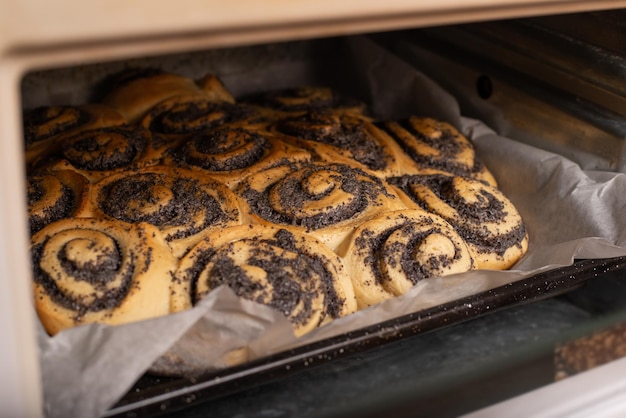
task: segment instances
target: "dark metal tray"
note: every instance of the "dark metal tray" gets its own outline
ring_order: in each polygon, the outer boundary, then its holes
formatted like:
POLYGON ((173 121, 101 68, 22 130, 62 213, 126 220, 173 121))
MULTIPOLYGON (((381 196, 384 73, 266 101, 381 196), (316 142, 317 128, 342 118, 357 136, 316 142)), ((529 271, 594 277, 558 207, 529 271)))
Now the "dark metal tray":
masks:
POLYGON ((241 391, 317 366, 402 339, 406 337, 431 331, 507 308, 557 296, 572 291, 589 281, 626 268, 626 256, 608 259, 580 260, 569 266, 552 270, 484 292, 341 335, 273 355, 241 365, 193 378, 163 378, 146 375, 115 405, 104 415, 108 417, 146 417, 166 414, 241 391))

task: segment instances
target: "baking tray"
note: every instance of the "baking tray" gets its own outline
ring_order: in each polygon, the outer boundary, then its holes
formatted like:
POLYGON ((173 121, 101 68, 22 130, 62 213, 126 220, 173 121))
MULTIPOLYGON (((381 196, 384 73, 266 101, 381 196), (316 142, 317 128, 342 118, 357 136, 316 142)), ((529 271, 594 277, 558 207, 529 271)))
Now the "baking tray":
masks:
MULTIPOLYGON (((368 91, 381 100, 373 100, 382 118, 405 112, 424 114, 465 125, 477 139, 476 145, 490 151, 485 162, 494 169, 503 189, 524 214, 530 235, 545 246, 533 246, 534 253, 526 256, 518 272, 522 273, 549 265, 568 265, 573 258, 588 260, 539 274, 526 279, 466 298, 460 297, 477 284, 503 283, 492 279, 491 274, 468 280, 471 286, 452 286, 456 279, 434 287, 462 293, 434 292, 430 284, 443 282, 436 280, 423 283, 430 293, 417 289, 438 301, 423 311, 419 305, 398 313, 399 317, 372 325, 359 325, 337 336, 289 350, 276 349, 258 360, 191 379, 154 378, 143 375, 143 364, 101 361, 96 381, 84 378, 75 353, 60 352, 66 356, 43 356, 44 394, 50 415, 62 416, 85 409, 94 410, 94 405, 104 404, 103 410, 121 398, 104 416, 156 416, 189 407, 279 379, 289 377, 300 371, 415 335, 442 328, 449 324, 476 318, 486 313, 557 295, 571 290, 596 276, 621 268, 624 260, 607 258, 625 255, 626 241, 618 232, 625 230, 626 217, 612 218, 613 212, 593 211, 590 217, 588 205, 604 209, 624 207, 622 199, 626 176, 611 182, 609 192, 593 193, 594 188, 585 188, 578 194, 550 194, 545 182, 540 194, 532 189, 530 179, 538 178, 538 166, 550 172, 550 180, 566 169, 563 179, 586 181, 590 177, 564 162, 562 167, 552 167, 542 151, 527 148, 503 137, 495 136, 487 128, 462 118, 453 98, 408 64, 398 59, 367 37, 340 39, 345 51, 352 51, 355 60, 338 61, 346 65, 320 66, 317 59, 322 52, 334 51, 334 55, 341 55, 331 39, 326 40, 204 52, 197 54, 139 59, 132 62, 103 63, 91 66, 45 71, 28 75, 21 84, 25 107, 65 102, 82 103, 89 99, 94 81, 125 67, 158 65, 167 70, 195 77, 203 70, 212 68, 228 82, 237 97, 260 89, 260 79, 263 85, 303 84, 303 79, 334 86, 352 85, 341 81, 367 74, 373 80, 360 80, 366 85, 378 80, 392 81, 390 86, 369 89, 348 88, 347 94, 367 101, 368 91), (116 391, 107 399, 81 395, 111 393, 113 385, 100 385, 100 381, 109 381, 135 365, 137 372, 118 385, 116 391), (402 92, 422 97, 443 99, 436 110, 432 99, 406 105, 402 92), (543 197, 539 205, 526 201, 526 194, 543 197), (586 222, 562 222, 571 211, 572 219, 590 219, 586 222), (122 396, 122 392, 137 378, 137 384, 122 396), (453 301, 438 305, 439 295, 453 301), (570 198, 580 199, 586 205, 575 205, 570 198), (512 161, 502 166, 503 153, 512 161), (510 172, 526 173, 526 176, 511 176, 510 172), (73 374, 67 372, 69 366, 78 371, 73 374), (355 73, 351 69, 356 67, 364 70, 355 73), (535 164, 539 157, 543 164, 535 164)), ((101 346, 115 340, 91 334, 80 342, 101 346)), ((127 354, 150 359, 138 344, 127 347, 127 354)), ((44 345, 51 350, 64 342, 55 340, 44 345)), ((362 315, 368 324, 380 317, 362 315)), ((608 173, 598 183, 606 182, 608 173)), ((150 340, 139 341, 149 345, 150 340)))
POLYGON ((626 256, 603 259, 577 260, 571 265, 551 270, 483 292, 367 327, 269 356, 234 367, 191 378, 163 378, 146 375, 116 404, 103 416, 110 417, 149 417, 167 414, 267 383, 274 380, 290 376, 302 370, 318 366, 390 343, 414 335, 422 334, 508 308, 564 294, 584 285, 588 281, 618 271, 626 271, 626 256))

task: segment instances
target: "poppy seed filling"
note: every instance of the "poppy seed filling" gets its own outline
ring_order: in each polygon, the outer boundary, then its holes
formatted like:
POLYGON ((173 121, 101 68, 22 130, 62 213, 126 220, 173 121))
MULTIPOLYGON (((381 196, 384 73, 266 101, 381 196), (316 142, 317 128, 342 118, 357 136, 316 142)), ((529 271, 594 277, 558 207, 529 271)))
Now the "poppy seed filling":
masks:
POLYGON ((69 294, 61 290, 55 282, 62 277, 51 277, 41 267, 43 251, 47 244, 47 240, 31 248, 31 253, 34 266, 34 282, 41 284, 51 299, 59 305, 76 312, 75 320, 79 321, 85 314, 115 308, 124 298, 130 289, 134 272, 134 255, 131 251, 127 256, 129 260, 127 267, 124 271, 118 271, 122 264, 118 248, 107 257, 101 259, 96 263, 86 263, 83 269, 79 268, 75 263, 65 258, 65 247, 56 251, 59 262, 64 269, 64 275, 75 280, 87 282, 93 286, 93 292, 85 295, 79 294, 69 294), (117 279, 120 284, 113 288, 107 288, 107 284, 117 279))
POLYGON ((190 236, 210 226, 226 221, 229 217, 218 200, 203 190, 197 182, 183 178, 173 178, 152 173, 148 173, 120 179, 105 186, 98 197, 101 210, 109 216, 130 223, 147 222, 158 227, 179 226, 184 227, 176 233, 166 236, 166 240, 170 241, 190 236), (155 187, 168 185, 171 192, 171 199, 162 199, 159 195, 159 190, 155 187), (192 221, 197 213, 203 213, 203 219, 199 224, 192 221))
POLYGON ((325 311, 322 316, 329 315, 334 318, 339 316, 342 307, 345 302, 337 293, 333 284, 333 276, 326 266, 323 256, 304 251, 297 246, 294 235, 284 229, 278 231, 273 239, 245 238, 239 242, 246 242, 249 252, 244 264, 259 268, 265 272, 267 281, 271 284, 271 291, 251 277, 241 265, 237 265, 231 257, 233 253, 233 242, 221 248, 204 251, 197 257, 196 263, 186 272, 191 284, 192 303, 196 303, 205 295, 198 295, 197 279, 210 263, 213 267, 207 273, 208 287, 212 289, 221 285, 227 285, 239 296, 269 305, 290 317, 292 323, 299 325, 307 321, 313 310, 313 301, 321 291, 324 295, 325 311), (291 315, 298 305, 303 305, 295 316, 291 315))
POLYGON ((207 170, 223 172, 243 169, 251 166, 263 158, 271 146, 264 137, 257 133, 248 132, 241 129, 221 130, 196 133, 184 144, 173 153, 174 158, 194 166, 200 167, 207 170), (241 148, 241 152, 231 155, 235 151, 241 148), (225 153, 227 157, 220 155, 225 153))
POLYGON ((369 205, 374 204, 381 195, 388 195, 381 180, 367 174, 361 170, 337 164, 328 166, 307 166, 295 176, 289 176, 276 182, 264 190, 259 191, 249 188, 243 191, 243 195, 254 213, 264 219, 279 224, 300 226, 310 230, 315 230, 334 225, 340 222, 358 217, 369 205), (353 197, 334 206, 328 206, 323 212, 310 216, 304 216, 295 212, 307 202, 322 200, 338 189, 353 197), (306 189, 306 179, 318 172, 325 172, 328 177, 330 186, 320 193, 313 194, 306 189), (279 197, 281 210, 277 209, 269 196, 273 188, 279 197), (288 210, 293 207, 293 211, 288 210))

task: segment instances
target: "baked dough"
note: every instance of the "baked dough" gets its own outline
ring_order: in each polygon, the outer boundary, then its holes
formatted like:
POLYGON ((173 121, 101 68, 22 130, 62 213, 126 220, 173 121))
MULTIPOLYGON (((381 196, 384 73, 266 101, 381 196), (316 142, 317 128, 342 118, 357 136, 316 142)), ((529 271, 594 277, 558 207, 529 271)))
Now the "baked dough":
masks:
POLYGON ((331 110, 341 113, 345 113, 357 115, 364 115, 368 112, 365 103, 343 95, 332 89, 327 87, 313 86, 300 86, 300 87, 272 90, 247 96, 239 100, 243 103, 249 104, 278 112, 281 116, 286 117, 292 116, 311 111, 324 110, 331 110))
POLYGON ((138 123, 150 109, 165 100, 175 96, 200 96, 215 102, 224 102, 235 103, 232 95, 215 75, 207 74, 197 82, 191 78, 154 69, 129 69, 104 82, 109 85, 109 89, 102 99, 102 102, 118 110, 131 123, 138 123))
POLYGON ((345 253, 344 261, 352 279, 359 308, 359 310, 405 293, 420 281, 433 277, 442 276, 465 272, 474 268, 474 263, 468 247, 453 227, 440 217, 419 209, 385 213, 360 225, 353 233, 346 247, 340 252, 345 253))
POLYGON ((448 221, 467 242, 478 269, 493 269, 502 270, 510 268, 526 252, 528 245, 528 235, 523 220, 511 201, 504 196, 501 191, 480 181, 451 175, 416 175, 393 178, 389 181, 404 192, 404 197, 412 200, 428 211, 436 214, 448 221))
POLYGON ((412 116, 405 120, 392 121, 377 123, 378 127, 384 130, 400 145, 407 155, 416 162, 420 173, 415 173, 407 170, 402 174, 431 174, 444 173, 473 178, 484 182, 497 188, 497 182, 491 173, 484 165, 477 156, 472 142, 454 127, 448 123, 430 118, 423 118, 412 116))
POLYGON ((308 161, 312 158, 308 152, 278 140, 274 135, 264 131, 258 131, 232 127, 223 127, 214 130, 202 131, 188 135, 185 141, 177 148, 170 151, 168 156, 164 158, 164 164, 198 169, 223 182, 231 188, 235 187, 248 176, 268 168, 289 162, 295 163, 308 161))
POLYGON ((167 245, 157 229, 147 224, 128 225, 101 219, 81 218, 62 220, 49 225, 33 236, 31 250, 34 269, 34 296, 36 310, 46 331, 53 335, 67 328, 90 323, 99 323, 115 325, 161 316, 168 313, 171 278, 177 264, 167 245))
POLYGON ((236 191, 246 201, 249 214, 255 222, 268 225, 287 225, 314 236, 335 251, 346 237, 362 222, 385 211, 405 209, 406 207, 394 192, 385 185, 384 181, 368 171, 343 164, 305 163, 280 165, 251 175, 240 184, 236 191))
POLYGON ((330 163, 339 162, 356 166, 370 170, 383 178, 401 174, 403 168, 409 165, 415 170, 415 163, 405 155, 399 145, 366 118, 338 112, 327 110, 323 111, 314 111, 282 120, 273 125, 271 131, 275 133, 284 141, 306 149, 313 155, 316 160, 330 163))
POLYGON ((45 164, 37 168, 47 170, 73 170, 79 172, 93 183, 101 179, 114 174, 146 166, 155 165, 159 162, 164 151, 155 147, 150 132, 139 127, 127 125, 86 130, 71 136, 66 136, 61 140, 55 153, 49 157, 45 164))
POLYGON ((23 124, 25 145, 25 157, 28 168, 39 163, 55 150, 60 138, 78 133, 87 130, 122 125, 127 122, 122 115, 111 107, 99 104, 88 104, 79 106, 66 105, 62 106, 45 106, 32 109, 24 114, 23 124))
POLYGON ((237 295, 272 307, 282 312, 291 322, 296 335, 302 335, 314 329, 328 320, 346 315, 356 310, 356 302, 351 282, 337 256, 316 239, 289 228, 284 228, 254 225, 242 225, 208 233, 182 260, 176 273, 172 290, 172 311, 176 312, 190 308, 197 303, 213 289, 221 285, 229 286, 237 295))
POLYGON ((177 257, 181 256, 200 239, 202 233, 208 229, 220 229, 242 223, 242 213, 239 200, 225 184, 198 171, 172 167, 154 166, 112 175, 93 185, 90 196, 91 209, 96 217, 114 219, 132 224, 142 222, 146 222, 156 226, 161 231, 177 257))
POLYGON ((89 182, 84 176, 73 171, 62 170, 53 172, 27 176, 27 198, 30 232, 34 234, 50 223, 69 217, 82 217, 90 216, 86 208, 89 190, 89 182))
POLYGON ((220 283, 230 286, 238 295, 281 309, 290 319, 298 336, 331 320, 404 293, 421 280, 475 269, 508 269, 527 251, 528 234, 516 208, 497 188, 496 180, 477 156, 472 142, 450 124, 429 118, 412 116, 404 120, 374 121, 363 102, 343 96, 330 88, 309 86, 276 90, 248 96, 237 102, 216 75, 208 74, 198 80, 154 69, 130 69, 111 78, 101 104, 42 107, 26 113, 24 123, 28 177, 28 199, 36 282, 37 309, 49 333, 86 322, 120 323, 163 314, 163 292, 169 292, 170 283, 162 279, 176 271, 176 280, 166 310, 178 311, 190 308, 220 283), (121 262, 123 279, 101 275, 110 270, 108 256, 118 250, 133 260, 121 262), (148 286, 142 270, 148 270, 158 278, 148 286), (138 312, 153 297, 157 307, 138 312), (140 284, 135 285, 128 268, 140 275, 140 284), (66 268, 79 275, 74 279, 65 278, 66 268), (135 297, 146 289, 155 296, 135 297), (126 293, 140 302, 125 302, 126 293), (121 282, 124 290, 108 290, 121 282), (177 271, 172 265, 172 260, 181 261, 177 271), (150 255, 138 255, 146 246, 150 255))
POLYGON ((268 125, 269 120, 266 113, 261 113, 258 109, 240 104, 235 104, 228 102, 217 102, 202 96, 174 96, 155 105, 141 120, 141 125, 153 132, 173 138, 180 138, 188 134, 215 128, 227 124, 233 126, 260 129, 268 125))

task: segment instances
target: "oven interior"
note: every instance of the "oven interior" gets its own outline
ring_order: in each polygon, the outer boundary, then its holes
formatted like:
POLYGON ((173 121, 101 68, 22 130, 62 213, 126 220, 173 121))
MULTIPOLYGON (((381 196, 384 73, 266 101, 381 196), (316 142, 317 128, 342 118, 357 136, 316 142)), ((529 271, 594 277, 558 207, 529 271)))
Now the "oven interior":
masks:
MULTIPOLYGON (((614 329, 626 315, 626 266, 620 258, 579 266, 580 281, 564 290, 500 306, 495 312, 484 312, 421 332, 410 332, 410 323, 402 322, 370 330, 378 339, 360 334, 333 342, 340 355, 301 367, 292 366, 315 353, 329 354, 328 344, 307 347, 228 371, 188 380, 145 375, 106 415, 111 416, 156 416, 173 412, 190 417, 210 412, 212 416, 376 416, 391 413, 395 416, 434 415, 457 416, 555 381, 557 377, 557 348, 600 331, 614 329), (406 330, 406 336, 391 336, 389 326, 406 330)), ((378 33, 367 36, 437 82, 457 99, 463 115, 482 120, 503 136, 565 156, 588 170, 626 172, 625 53, 622 12, 592 13, 477 23, 378 33)), ((273 88, 288 87, 303 79, 317 81, 367 101, 352 79, 360 73, 356 63, 344 62, 342 50, 343 37, 336 37, 187 52, 163 56, 146 56, 128 60, 31 71, 21 81, 21 97, 23 109, 45 105, 82 103, 98 99, 98 82, 108 75, 129 67, 155 67, 197 78, 209 67, 238 96, 263 89, 269 80, 273 88)), ((626 338, 617 332, 610 334, 614 344, 603 352, 606 361, 616 358, 626 338)))

